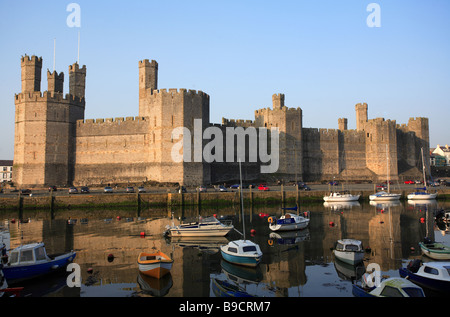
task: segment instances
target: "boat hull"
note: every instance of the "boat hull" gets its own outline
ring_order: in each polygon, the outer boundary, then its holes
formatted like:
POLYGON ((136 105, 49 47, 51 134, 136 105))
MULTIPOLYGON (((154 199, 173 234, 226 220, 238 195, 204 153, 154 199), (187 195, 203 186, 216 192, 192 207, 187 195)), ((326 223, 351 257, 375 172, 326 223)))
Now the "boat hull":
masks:
POLYGON ((323 198, 325 202, 346 202, 355 201, 359 200, 360 196, 361 195, 353 195, 351 196, 342 196, 340 197, 326 196, 323 198))
POLYGON ((414 273, 405 268, 400 268, 399 270, 399 274, 402 278, 406 278, 410 281, 422 287, 430 289, 434 291, 448 293, 450 293, 450 282, 447 281, 443 281, 435 279, 427 278, 414 273))
POLYGON ((437 194, 419 193, 414 193, 412 194, 408 194, 407 197, 408 200, 429 200, 436 199, 437 195, 437 194))
POLYGON ((53 272, 57 270, 64 269, 68 264, 72 262, 76 256, 76 252, 71 252, 66 254, 59 256, 54 259, 50 261, 28 265, 22 265, 4 266, 2 270, 7 281, 9 285, 19 282, 36 278, 53 272))
POLYGON ((227 261, 234 264, 251 267, 255 267, 261 262, 262 256, 247 256, 230 254, 224 250, 224 247, 221 247, 221 253, 223 258, 227 261))
POLYGON ((423 242, 419 242, 419 245, 423 254, 433 259, 440 260, 450 260, 450 248, 443 246, 439 244, 424 244, 423 242))
POLYGON ((164 276, 170 272, 173 264, 173 260, 163 253, 159 252, 157 253, 140 253, 138 260, 138 267, 140 272, 145 275, 156 278, 160 278, 164 276))
POLYGON ((273 224, 269 225, 269 228, 273 231, 286 231, 301 230, 307 228, 309 224, 309 219, 304 219, 306 220, 297 223, 287 224, 273 224))
POLYGON ((334 250, 334 254, 336 258, 337 258, 341 261, 352 265, 362 262, 364 257, 364 252, 362 251, 355 252, 349 251, 344 251, 334 250))
POLYGON ((397 194, 388 194, 384 195, 372 194, 374 195, 370 195, 369 198, 372 201, 395 201, 400 199, 401 197, 401 195, 397 194))
POLYGON ((169 235, 173 237, 198 237, 202 236, 217 237, 222 237, 227 235, 233 228, 234 227, 223 227, 221 228, 199 228, 201 229, 195 228, 172 228, 168 230, 169 235))

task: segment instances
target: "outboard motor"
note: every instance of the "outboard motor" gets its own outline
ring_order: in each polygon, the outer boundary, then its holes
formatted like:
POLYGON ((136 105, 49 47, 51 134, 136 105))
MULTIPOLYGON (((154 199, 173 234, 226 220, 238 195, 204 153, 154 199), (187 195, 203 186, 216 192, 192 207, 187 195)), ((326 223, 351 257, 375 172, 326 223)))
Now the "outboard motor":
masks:
POLYGON ((415 259, 411 261, 410 261, 407 266, 407 269, 412 272, 415 273, 417 272, 422 264, 422 261, 419 259, 415 259))
POLYGON ((425 237, 423 241, 425 244, 432 244, 433 242, 430 238, 426 237, 425 237))

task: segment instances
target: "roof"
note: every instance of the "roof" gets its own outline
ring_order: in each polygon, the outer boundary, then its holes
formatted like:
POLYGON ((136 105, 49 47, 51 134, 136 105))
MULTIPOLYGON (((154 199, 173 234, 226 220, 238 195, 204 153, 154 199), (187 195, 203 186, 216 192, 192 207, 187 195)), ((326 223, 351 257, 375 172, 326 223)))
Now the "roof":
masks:
POLYGON ((13 160, 0 160, 0 166, 13 166, 13 160))

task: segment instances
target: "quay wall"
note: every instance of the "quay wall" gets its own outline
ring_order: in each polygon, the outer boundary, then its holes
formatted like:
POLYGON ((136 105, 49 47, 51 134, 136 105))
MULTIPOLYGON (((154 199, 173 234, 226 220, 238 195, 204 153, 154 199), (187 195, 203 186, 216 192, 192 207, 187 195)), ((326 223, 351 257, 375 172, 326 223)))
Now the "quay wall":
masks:
MULTIPOLYGON (((61 196, 40 196, 0 197, 0 211, 11 210, 31 210, 35 209, 62 210, 74 208, 110 208, 123 207, 140 208, 186 206, 196 206, 200 205, 209 206, 239 206, 240 202, 239 191, 232 192, 209 192, 203 193, 193 192, 181 194, 179 193, 152 193, 130 194, 125 193, 115 194, 108 194, 82 195, 84 194, 61 196)), ((268 191, 264 192, 258 191, 244 192, 244 201, 246 205, 253 204, 279 204, 288 203, 290 206, 298 201, 299 203, 310 202, 323 202, 323 196, 328 194, 330 191, 310 191, 306 192, 302 191, 288 190, 290 191, 268 191)), ((360 201, 368 200, 368 196, 374 192, 372 191, 354 190, 350 193, 362 195, 360 201)), ((441 189, 439 192, 438 200, 447 200, 450 196, 450 189, 441 189)), ((403 191, 392 191, 401 194, 404 198, 410 191, 401 190, 403 191)))

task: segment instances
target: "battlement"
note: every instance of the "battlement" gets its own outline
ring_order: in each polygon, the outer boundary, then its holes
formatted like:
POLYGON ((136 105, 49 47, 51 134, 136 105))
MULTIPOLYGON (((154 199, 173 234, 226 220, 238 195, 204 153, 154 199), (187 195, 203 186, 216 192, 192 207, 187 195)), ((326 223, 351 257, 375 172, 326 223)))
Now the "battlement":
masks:
POLYGON ((151 96, 154 98, 162 97, 167 96, 174 96, 178 95, 187 96, 197 96, 197 95, 203 98, 204 97, 209 99, 209 95, 199 90, 198 91, 189 89, 190 90, 183 88, 178 89, 174 88, 171 88, 167 89, 163 89, 153 90, 151 96))
POLYGON ((139 62, 139 67, 157 67, 158 65, 158 64, 155 60, 151 60, 151 61, 150 63, 149 59, 145 59, 140 61, 139 62))
POLYGON ((85 101, 84 98, 80 98, 67 93, 64 97, 62 94, 55 94, 51 92, 47 91, 41 92, 37 91, 35 92, 27 92, 23 93, 15 94, 15 103, 32 102, 50 102, 67 103, 75 105, 84 106, 85 101))
POLYGON ((42 61, 43 61, 42 57, 38 57, 34 55, 30 57, 26 53, 24 57, 23 55, 21 58, 21 64, 22 66, 32 64, 36 64, 42 66, 42 61))
POLYGON ((81 68, 80 68, 78 63, 74 63, 73 65, 69 65, 69 72, 81 72, 85 74, 86 74, 86 65, 82 65, 84 66, 81 68))
POLYGON ((238 119, 230 119, 222 118, 222 126, 227 127, 253 127, 254 125, 254 121, 250 120, 238 119))
POLYGON ((107 118, 87 119, 83 119, 77 120, 77 126, 86 125, 90 125, 109 124, 113 123, 119 125, 124 122, 134 122, 138 123, 140 122, 147 121, 148 117, 143 117, 137 116, 135 117, 125 117, 107 118))

